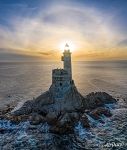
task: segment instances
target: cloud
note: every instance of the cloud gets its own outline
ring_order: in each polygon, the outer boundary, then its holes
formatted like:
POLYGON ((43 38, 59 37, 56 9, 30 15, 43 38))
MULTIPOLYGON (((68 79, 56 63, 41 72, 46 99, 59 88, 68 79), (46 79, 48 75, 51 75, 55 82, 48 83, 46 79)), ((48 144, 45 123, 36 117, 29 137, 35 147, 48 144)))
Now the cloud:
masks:
POLYGON ((125 40, 121 40, 118 44, 118 46, 122 47, 126 47, 127 49, 127 39, 123 39, 125 40))
MULTIPOLYGON (((50 56, 50 57, 56 53, 56 56, 60 52, 58 48, 59 43, 63 41, 70 40, 75 44, 78 50, 74 55, 80 55, 84 56, 85 55, 93 57, 92 53, 94 53, 94 57, 98 55, 103 57, 103 54, 107 52, 113 48, 121 47, 120 43, 125 37, 115 30, 113 30, 113 26, 110 25, 109 21, 112 17, 113 16, 106 16, 110 18, 110 19, 106 20, 105 15, 100 12, 95 8, 91 7, 76 5, 71 3, 65 3, 62 5, 59 3, 55 3, 47 7, 47 9, 41 9, 36 12, 33 16, 27 15, 19 15, 16 17, 11 17, 9 24, 11 25, 6 27, 1 25, 0 28, 0 44, 1 48, 17 51, 22 51, 23 54, 28 53, 31 55, 35 55, 50 56), (54 50, 51 49, 56 49, 54 50)), ((27 13, 30 14, 30 12, 27 13)))

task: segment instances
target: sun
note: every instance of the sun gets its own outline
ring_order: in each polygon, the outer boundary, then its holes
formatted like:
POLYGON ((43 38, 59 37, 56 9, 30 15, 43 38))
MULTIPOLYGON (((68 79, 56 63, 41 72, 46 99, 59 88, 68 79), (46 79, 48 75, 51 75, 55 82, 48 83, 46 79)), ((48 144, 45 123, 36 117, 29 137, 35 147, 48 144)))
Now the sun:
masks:
POLYGON ((59 46, 60 51, 62 51, 63 52, 65 48, 65 46, 67 43, 69 47, 71 52, 75 51, 76 48, 74 44, 72 43, 74 42, 68 41, 63 41, 65 42, 61 42, 59 46))

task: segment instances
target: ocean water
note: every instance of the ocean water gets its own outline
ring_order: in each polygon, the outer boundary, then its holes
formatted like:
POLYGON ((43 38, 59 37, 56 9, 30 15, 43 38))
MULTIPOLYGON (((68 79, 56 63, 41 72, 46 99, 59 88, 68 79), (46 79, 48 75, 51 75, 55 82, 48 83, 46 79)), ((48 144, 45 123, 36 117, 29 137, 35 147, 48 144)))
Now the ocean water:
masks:
MULTIPOLYGON (((88 118, 90 122, 91 128, 87 129, 83 128, 80 122, 75 126, 75 134, 61 136, 49 133, 47 124, 40 124, 35 127, 31 126, 29 122, 24 122, 17 125, 5 120, 0 120, 0 128, 6 129, 5 133, 3 134, 0 133, 0 149, 5 150, 27 150, 31 149, 38 150, 42 149, 47 150, 86 150, 127 150, 127 92, 127 61, 116 61, 112 62, 73 62, 73 78, 78 89, 83 95, 87 94, 94 91, 103 91, 107 92, 117 98, 119 98, 118 104, 109 104, 104 106, 107 107, 111 110, 113 116, 109 118, 102 116, 102 120, 106 123, 100 123, 99 121, 92 119, 88 114, 88 118)), ((35 62, 9 63, 0 63, 0 106, 2 107, 8 104, 13 102, 17 104, 22 103, 27 100, 37 96, 42 93, 48 89, 51 83, 51 77, 52 69, 62 67, 62 63, 56 62, 35 62)))
MULTIPOLYGON (((51 84, 52 76, 52 69, 57 68, 61 68, 63 63, 59 62, 12 62, 10 63, 6 62, 2 63, 1 61, 0 66, 0 99, 1 107, 9 103, 16 102, 22 102, 37 96, 47 90, 51 84)), ((114 61, 110 62, 74 62, 72 63, 73 67, 73 78, 78 89, 81 93, 81 94, 85 95, 93 91, 105 91, 117 97, 127 97, 127 61, 114 61)))

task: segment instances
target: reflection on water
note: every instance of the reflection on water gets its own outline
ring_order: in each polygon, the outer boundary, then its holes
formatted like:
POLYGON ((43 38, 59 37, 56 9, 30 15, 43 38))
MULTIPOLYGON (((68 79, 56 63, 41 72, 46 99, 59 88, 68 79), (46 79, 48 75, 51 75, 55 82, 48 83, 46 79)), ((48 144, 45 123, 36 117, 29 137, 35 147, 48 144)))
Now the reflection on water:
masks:
POLYGON ((125 94, 125 93, 127 86, 127 72, 126 68, 127 66, 127 62, 123 61, 125 62, 82 62, 74 63, 74 68, 73 70, 74 74, 74 78, 78 87, 79 90, 84 94, 84 93, 88 93, 92 91, 106 91, 112 93, 112 92, 121 94, 125 94))
MULTIPOLYGON (((48 89, 51 83, 51 79, 52 69, 62 67, 62 62, 28 62, 16 63, 10 62, 12 63, 0 63, 0 101, 1 101, 5 102, 1 104, 6 104, 13 100, 16 101, 27 100, 37 96, 48 89)), ((121 96, 126 97, 127 85, 127 61, 119 61, 115 62, 73 62, 73 79, 74 79, 79 91, 84 95, 90 93, 88 92, 97 91, 105 91, 110 93, 116 96, 121 96)))

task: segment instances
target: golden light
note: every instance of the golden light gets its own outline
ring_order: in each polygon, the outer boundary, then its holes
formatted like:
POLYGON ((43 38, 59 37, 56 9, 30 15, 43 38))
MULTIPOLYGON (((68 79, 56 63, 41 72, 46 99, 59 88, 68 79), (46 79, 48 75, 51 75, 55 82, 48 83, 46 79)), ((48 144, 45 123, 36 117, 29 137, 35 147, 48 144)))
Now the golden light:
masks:
POLYGON ((75 51, 76 48, 74 44, 72 43, 74 42, 68 41, 63 41, 65 42, 61 42, 61 44, 59 46, 60 51, 62 51, 63 52, 65 48, 65 46, 67 43, 71 52, 75 51))

